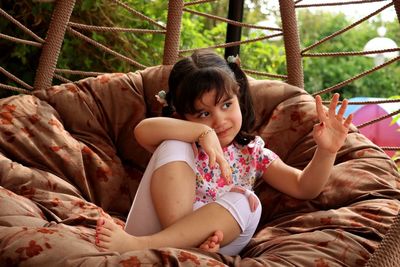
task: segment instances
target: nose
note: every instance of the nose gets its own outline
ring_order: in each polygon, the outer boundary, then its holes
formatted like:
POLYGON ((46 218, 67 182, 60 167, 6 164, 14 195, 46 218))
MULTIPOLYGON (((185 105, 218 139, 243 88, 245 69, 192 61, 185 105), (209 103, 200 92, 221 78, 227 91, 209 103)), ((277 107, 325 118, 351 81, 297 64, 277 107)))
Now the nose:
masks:
POLYGON ((215 112, 214 111, 213 118, 212 128, 214 128, 216 132, 223 130, 224 120, 225 122, 225 116, 223 112, 219 111, 215 112))

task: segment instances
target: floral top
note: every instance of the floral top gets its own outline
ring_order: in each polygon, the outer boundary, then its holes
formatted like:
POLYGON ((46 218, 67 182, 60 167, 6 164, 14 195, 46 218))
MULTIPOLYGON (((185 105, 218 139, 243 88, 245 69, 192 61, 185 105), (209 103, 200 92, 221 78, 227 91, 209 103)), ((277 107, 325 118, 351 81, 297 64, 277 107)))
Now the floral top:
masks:
POLYGON ((261 137, 257 136, 248 145, 243 146, 232 144, 223 149, 225 158, 228 162, 232 171, 232 184, 228 185, 225 183, 225 179, 221 176, 221 172, 218 165, 211 169, 208 164, 208 155, 200 148, 195 162, 197 171, 196 174, 196 197, 195 202, 199 202, 208 203, 214 201, 224 193, 230 190, 233 185, 238 185, 250 190, 252 190, 255 182, 258 178, 260 178, 272 161, 279 157, 274 152, 264 147, 264 142, 261 137))

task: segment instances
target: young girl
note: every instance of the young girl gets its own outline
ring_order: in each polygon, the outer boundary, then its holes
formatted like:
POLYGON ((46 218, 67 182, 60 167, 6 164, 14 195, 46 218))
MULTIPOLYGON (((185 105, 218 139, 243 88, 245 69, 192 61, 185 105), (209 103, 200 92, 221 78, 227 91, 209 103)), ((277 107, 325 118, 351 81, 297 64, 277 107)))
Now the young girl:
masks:
POLYGON ((172 247, 182 248, 199 246, 205 250, 216 251, 230 255, 238 254, 254 234, 261 215, 261 206, 257 197, 251 190, 257 179, 262 179, 278 190, 298 199, 312 199, 320 194, 330 175, 337 152, 344 143, 352 117, 342 118, 347 105, 346 99, 336 115, 335 109, 340 95, 335 94, 327 111, 323 108, 321 98, 316 96, 316 109, 320 123, 314 126, 313 135, 317 148, 313 158, 303 171, 287 166, 278 156, 265 147, 262 137, 251 135, 255 117, 246 77, 236 60, 226 61, 213 52, 207 51, 198 51, 189 57, 182 59, 174 65, 169 78, 169 91, 166 96, 166 105, 162 111, 176 118, 161 117, 145 119, 135 127, 135 136, 138 142, 149 151, 154 152, 139 187, 125 226, 125 231, 110 220, 99 219, 96 234, 96 244, 101 248, 120 252, 149 248, 172 247))

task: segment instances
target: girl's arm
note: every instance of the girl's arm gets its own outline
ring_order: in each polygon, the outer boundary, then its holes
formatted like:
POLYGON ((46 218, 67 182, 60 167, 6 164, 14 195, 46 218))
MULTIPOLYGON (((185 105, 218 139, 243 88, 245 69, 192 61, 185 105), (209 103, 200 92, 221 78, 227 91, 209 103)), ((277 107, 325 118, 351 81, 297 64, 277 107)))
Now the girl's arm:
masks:
POLYGON ((294 168, 287 165, 278 158, 268 167, 263 176, 264 180, 277 189, 293 197, 301 199, 311 199, 317 197, 321 192, 327 182, 334 164, 337 152, 342 146, 347 135, 352 118, 352 114, 346 119, 342 118, 347 106, 347 100, 344 100, 337 114, 335 110, 338 103, 339 94, 335 94, 330 104, 328 111, 324 110, 320 96, 316 96, 316 107, 318 116, 320 123, 314 126, 313 132, 313 136, 317 146, 315 153, 312 159, 303 171, 294 168))
POLYGON ((139 143, 141 145, 149 151, 152 152, 165 140, 178 140, 190 143, 196 142, 199 136, 211 128, 204 124, 196 123, 188 121, 178 119, 161 117, 155 117, 142 120, 134 129, 134 134, 136 139, 139 143))
POLYGON ((230 182, 231 176, 231 171, 229 165, 225 159, 223 153, 218 137, 212 128, 204 124, 179 119, 160 117, 143 119, 134 129, 134 135, 139 144, 152 153, 164 140, 178 140, 190 143, 198 142, 207 154, 209 157, 209 164, 212 168, 217 162, 220 167, 223 176, 230 182))

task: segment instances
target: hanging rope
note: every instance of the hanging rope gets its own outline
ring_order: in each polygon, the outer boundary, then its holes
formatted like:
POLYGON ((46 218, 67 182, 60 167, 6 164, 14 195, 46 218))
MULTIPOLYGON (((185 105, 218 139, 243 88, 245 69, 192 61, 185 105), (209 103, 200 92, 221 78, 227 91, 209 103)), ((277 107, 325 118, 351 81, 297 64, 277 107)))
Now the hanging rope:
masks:
POLYGON ((88 37, 76 31, 70 27, 68 27, 67 30, 68 32, 81 39, 104 51, 116 57, 133 65, 140 68, 146 68, 146 66, 140 63, 113 50, 104 45, 99 43, 88 37))
POLYGON ((296 4, 296 8, 302 8, 317 7, 336 6, 344 5, 361 4, 377 2, 382 2, 386 0, 361 0, 359 1, 353 1, 339 2, 327 3, 309 4, 297 5, 298 2, 302 2, 301 1, 297 1, 296 4))
POLYGON ((330 35, 311 45, 302 50, 302 54, 307 51, 331 39, 353 28, 357 25, 380 13, 380 12, 393 5, 393 3, 390 3, 386 5, 373 12, 359 20, 344 28, 330 35))
POLYGON ((167 30, 156 30, 131 28, 111 27, 97 26, 81 24, 80 23, 68 22, 68 25, 72 27, 77 28, 82 30, 100 32, 119 32, 140 33, 147 33, 154 34, 158 33, 165 34, 167 30))
POLYGON ((4 74, 5 76, 21 85, 27 89, 29 90, 33 90, 33 87, 21 80, 9 72, 4 69, 5 68, 0 67, 0 72, 4 74))
POLYGON ((333 91, 342 87, 354 81, 371 73, 380 69, 397 61, 400 59, 400 56, 398 56, 388 61, 369 70, 363 72, 351 78, 341 82, 333 86, 320 91, 316 92, 312 94, 313 96, 318 95, 319 95, 333 91))

